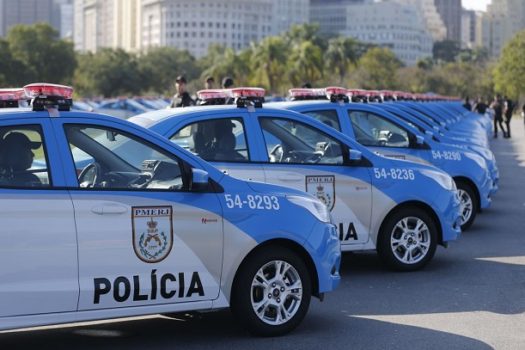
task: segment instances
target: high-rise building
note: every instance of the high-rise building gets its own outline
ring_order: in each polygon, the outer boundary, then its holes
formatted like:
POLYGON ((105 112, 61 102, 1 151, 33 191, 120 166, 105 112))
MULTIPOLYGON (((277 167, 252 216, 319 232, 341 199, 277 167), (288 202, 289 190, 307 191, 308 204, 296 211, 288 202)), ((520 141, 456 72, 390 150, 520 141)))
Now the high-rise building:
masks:
POLYGON ((525 29, 525 2, 522 0, 493 0, 491 4, 487 8, 487 12, 483 15, 481 31, 485 33, 483 41, 483 46, 487 47, 492 57, 499 56, 505 45, 518 32, 525 29))
POLYGON ((73 0, 54 0, 57 7, 57 10, 59 14, 59 19, 60 37, 63 38, 73 40, 73 27, 74 9, 73 0))
POLYGON ((463 9, 462 11, 461 24, 461 48, 474 48, 476 45, 476 36, 477 16, 476 11, 463 9))
POLYGON ((0 0, 0 37, 6 36, 10 28, 18 24, 32 24, 40 22, 50 23, 55 29, 60 30, 60 20, 58 7, 53 0, 0 0))
POLYGON ((292 25, 305 23, 309 22, 310 10, 310 0, 273 0, 273 20, 272 18, 273 26, 273 34, 279 34, 287 31, 292 25))
POLYGON ((447 38, 447 29, 445 25, 441 16, 437 10, 434 0, 391 0, 393 1, 405 4, 410 5, 416 6, 424 21, 426 26, 434 41, 441 41, 447 38))
POLYGON ((102 0, 75 0, 74 7, 74 37, 75 49, 83 51, 87 51, 96 52, 99 48, 112 47, 114 30, 113 25, 113 15, 114 1, 102 0))
POLYGON ((447 40, 453 40, 459 42, 461 41, 461 24, 462 8, 462 4, 461 0, 434 0, 435 5, 446 27, 447 31, 447 40))
POLYGON ((377 2, 371 1, 334 1, 319 1, 311 3, 311 21, 319 23, 321 31, 328 34, 341 35, 355 38, 359 40, 390 48, 402 62, 408 65, 413 65, 420 59, 432 56, 432 50, 433 40, 417 8, 412 5, 407 5, 392 1, 377 2))
POLYGON ((309 18, 309 0, 136 0, 77 0, 75 4, 75 42, 77 49, 85 51, 94 51, 102 47, 122 48, 129 51, 146 50, 152 47, 171 46, 187 50, 197 57, 205 56, 210 45, 217 44, 239 50, 270 35, 275 35, 287 30, 293 24, 306 23, 309 18))

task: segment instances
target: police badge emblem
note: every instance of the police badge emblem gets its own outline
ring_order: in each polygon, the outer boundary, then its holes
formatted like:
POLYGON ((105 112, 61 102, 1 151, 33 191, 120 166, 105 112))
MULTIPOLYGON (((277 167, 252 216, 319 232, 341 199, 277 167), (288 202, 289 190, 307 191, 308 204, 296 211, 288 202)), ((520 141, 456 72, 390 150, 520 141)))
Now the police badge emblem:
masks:
POLYGON ((316 197, 320 200, 327 206, 330 211, 332 210, 335 204, 335 176, 331 175, 325 175, 323 176, 306 176, 306 192, 316 197))
POLYGON ((160 262, 168 256, 172 248, 173 240, 172 206, 162 206, 160 207, 132 207, 132 220, 133 242, 134 251, 139 259, 145 262, 150 263, 160 262))

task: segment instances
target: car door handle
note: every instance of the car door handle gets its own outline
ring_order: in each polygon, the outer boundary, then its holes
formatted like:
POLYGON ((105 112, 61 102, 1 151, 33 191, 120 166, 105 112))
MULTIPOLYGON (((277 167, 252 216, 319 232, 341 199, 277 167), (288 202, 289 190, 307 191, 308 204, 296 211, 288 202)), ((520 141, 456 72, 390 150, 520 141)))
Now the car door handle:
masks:
POLYGON ((99 215, 118 214, 122 214, 127 212, 128 208, 125 206, 118 204, 106 204, 102 205, 96 206, 91 209, 92 212, 99 215))
POLYGON ((295 173, 287 173, 285 174, 281 175, 277 178, 281 181, 288 182, 304 181, 305 178, 302 176, 298 175, 295 173))

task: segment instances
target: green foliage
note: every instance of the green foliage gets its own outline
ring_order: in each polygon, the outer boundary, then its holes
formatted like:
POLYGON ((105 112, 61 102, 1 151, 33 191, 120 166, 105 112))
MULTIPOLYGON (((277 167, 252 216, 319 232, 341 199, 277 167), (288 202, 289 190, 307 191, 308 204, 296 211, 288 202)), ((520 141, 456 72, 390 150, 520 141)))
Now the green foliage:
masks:
POLYGON ((252 80, 259 82, 259 84, 269 90, 280 91, 284 83, 283 78, 286 77, 288 58, 290 55, 290 47, 284 38, 280 36, 266 38, 258 44, 252 46, 252 53, 250 62, 251 68, 252 80))
MULTIPOLYGON (((58 39, 58 33, 48 25, 39 24, 30 26, 21 25, 14 28, 5 39, 0 39, 0 83, 2 87, 19 86, 36 81, 46 81, 60 83, 73 83, 78 94, 88 96, 102 95, 107 97, 150 93, 170 95, 174 92, 174 82, 177 75, 184 74, 189 82, 188 87, 191 93, 202 88, 205 76, 214 76, 218 88, 223 77, 232 76, 236 86, 262 86, 270 93, 285 94, 289 88, 308 82, 317 87, 336 85, 359 88, 404 90, 418 92, 433 92, 448 95, 488 96, 492 94, 494 82, 487 51, 483 49, 460 50, 458 44, 452 41, 437 42, 434 47, 434 56, 421 60, 414 67, 404 67, 389 48, 381 48, 346 37, 321 35, 318 26, 309 24, 294 26, 287 32, 279 36, 268 37, 239 52, 216 44, 210 47, 207 55, 197 60, 186 51, 171 47, 153 48, 140 53, 127 53, 120 49, 103 49, 95 53, 74 53, 72 43, 58 39)), ((516 96, 525 90, 525 64, 523 59, 525 52, 525 33, 521 33, 505 49, 501 61, 494 70, 497 87, 501 93, 516 96)))
POLYGON ((79 55, 78 60, 79 64, 75 75, 74 84, 79 94, 92 96, 95 95, 101 95, 105 97, 140 94, 142 87, 142 76, 138 68, 137 58, 121 49, 103 49, 95 54, 91 53, 83 54, 79 55))
POLYGON ((402 63, 390 49, 376 47, 368 50, 358 61, 358 68, 355 75, 356 83, 359 87, 367 89, 396 89, 399 84, 397 81, 396 73, 398 69, 402 67, 402 63))
POLYGON ((514 98, 522 97, 525 93, 525 30, 517 34, 504 48, 500 60, 494 70, 494 76, 496 91, 514 98))
POLYGON ((460 47, 458 41, 448 40, 439 41, 434 43, 433 50, 433 56, 435 61, 451 62, 455 61, 460 52, 460 47))
POLYGON ((13 27, 9 32, 5 41, 0 41, 0 57, 2 64, 0 70, 0 75, 7 85, 18 86, 32 82, 43 81, 54 83, 71 83, 71 79, 76 66, 76 61, 72 43, 59 39, 59 33, 47 24, 39 23, 31 26, 23 25, 18 25, 13 27))
POLYGON ((172 47, 162 47, 149 50, 144 54, 138 57, 137 61, 138 65, 138 69, 142 77, 141 91, 161 94, 173 89, 175 80, 178 75, 184 75, 188 81, 197 78, 200 73, 194 58, 188 51, 182 51, 172 47))

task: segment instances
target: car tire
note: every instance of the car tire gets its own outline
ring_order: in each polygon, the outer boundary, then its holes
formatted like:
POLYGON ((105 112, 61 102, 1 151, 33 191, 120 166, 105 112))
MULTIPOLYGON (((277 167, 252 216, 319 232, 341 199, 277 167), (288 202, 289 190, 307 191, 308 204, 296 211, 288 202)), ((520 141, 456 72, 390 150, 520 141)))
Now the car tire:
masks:
POLYGON ((297 254, 287 248, 276 246, 269 246, 250 255, 237 272, 232 288, 231 307, 233 313, 242 326, 248 329, 250 333, 260 336, 278 336, 286 334, 298 326, 308 311, 312 290, 310 276, 305 263, 297 254), (276 273, 279 269, 284 276, 276 273))
POLYGON ((378 236, 377 249, 379 256, 388 268, 400 271, 414 271, 422 268, 431 260, 436 251, 438 234, 436 225, 433 219, 422 209, 415 207, 405 207, 396 211, 388 217, 381 227, 381 231, 378 236))
POLYGON ((480 203, 472 186, 465 181, 457 180, 456 185, 461 203, 461 227, 462 231, 468 230, 473 223, 479 210, 480 203))

